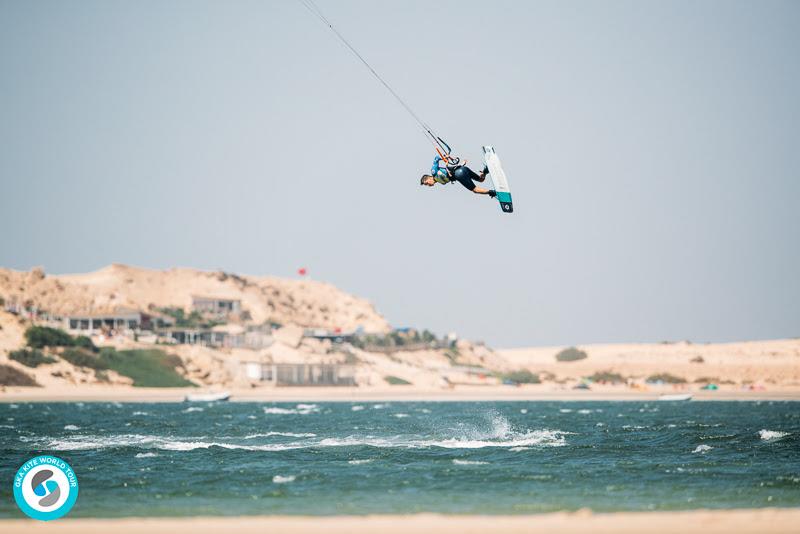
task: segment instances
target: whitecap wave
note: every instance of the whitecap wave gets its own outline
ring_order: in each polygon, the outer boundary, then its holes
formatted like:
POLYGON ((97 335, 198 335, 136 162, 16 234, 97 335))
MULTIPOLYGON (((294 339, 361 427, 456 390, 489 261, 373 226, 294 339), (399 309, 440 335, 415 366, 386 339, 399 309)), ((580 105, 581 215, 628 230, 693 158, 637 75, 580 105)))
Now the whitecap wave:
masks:
POLYGON ((405 418, 409 417, 409 414, 403 413, 397 413, 393 415, 396 418, 405 418))
POLYGON ((156 457, 160 456, 156 453, 150 452, 146 452, 148 453, 137 453, 134 458, 146 458, 156 457))
POLYGON ((702 444, 696 447, 692 452, 693 453, 698 453, 703 454, 713 449, 713 447, 703 444, 702 444))
POLYGON ((758 433, 761 440, 766 441, 772 441, 779 440, 791 434, 788 432, 777 431, 762 429, 758 433))
POLYGON ((365 407, 361 405, 356 405, 351 407, 351 411, 360 411, 365 409, 365 407))
POLYGON ((456 465, 488 465, 489 463, 490 462, 482 461, 463 460, 459 459, 454 459, 453 458, 452 463, 456 465))
POLYGON ((134 416, 147 416, 151 415, 147 412, 143 411, 135 411, 131 414, 134 416))
POLYGON ((63 426, 64 430, 75 431, 80 429, 80 427, 75 425, 74 425, 71 424, 63 426))
POLYGON ((276 484, 280 484, 293 482, 296 478, 296 476, 292 475, 286 476, 276 475, 272 478, 272 482, 276 484))
POLYGON ((319 412, 319 407, 314 404, 299 404, 294 408, 270 407, 264 407, 263 410, 265 414, 272 415, 306 415, 319 412))
POLYGON ((182 410, 182 413, 203 412, 201 411, 204 411, 204 408, 200 407, 189 407, 184 410, 182 410))
POLYGON ((374 459, 353 459, 355 460, 350 460, 349 459, 348 464, 355 465, 360 465, 370 463, 374 461, 374 459))
MULTIPOLYGON (((286 450, 329 447, 361 447, 418 449, 425 448, 464 449, 475 449, 491 447, 521 450, 533 447, 557 447, 566 445, 566 436, 572 433, 556 430, 545 429, 524 431, 516 431, 504 416, 493 414, 489 428, 459 427, 454 435, 446 436, 397 435, 389 437, 377 437, 369 435, 355 435, 319 438, 316 434, 274 431, 250 434, 243 437, 233 436, 164 436, 133 434, 119 434, 100 436, 79 436, 54 438, 44 437, 35 439, 45 450, 85 450, 128 447, 177 451, 186 451, 204 448, 218 447, 226 449, 257 451, 282 451, 286 450), (297 439, 276 443, 243 443, 241 441, 274 436, 287 437, 297 439)), ((284 410, 285 408, 270 408, 284 410)))
POLYGON ((260 438, 276 436, 289 437, 316 437, 317 435, 313 433, 302 433, 282 432, 270 431, 272 432, 260 433, 256 433, 247 435, 241 438, 245 440, 260 438))

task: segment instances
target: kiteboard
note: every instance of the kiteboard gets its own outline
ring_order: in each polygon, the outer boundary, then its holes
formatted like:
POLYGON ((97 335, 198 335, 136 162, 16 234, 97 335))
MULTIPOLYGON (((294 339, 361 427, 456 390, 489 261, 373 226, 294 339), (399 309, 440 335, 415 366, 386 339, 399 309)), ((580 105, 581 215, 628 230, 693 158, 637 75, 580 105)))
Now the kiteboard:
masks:
POLYGON ((484 160, 489 172, 491 178, 502 210, 507 213, 513 213, 513 208, 512 199, 506 176, 503 170, 499 159, 493 147, 489 146, 483 146, 484 160))

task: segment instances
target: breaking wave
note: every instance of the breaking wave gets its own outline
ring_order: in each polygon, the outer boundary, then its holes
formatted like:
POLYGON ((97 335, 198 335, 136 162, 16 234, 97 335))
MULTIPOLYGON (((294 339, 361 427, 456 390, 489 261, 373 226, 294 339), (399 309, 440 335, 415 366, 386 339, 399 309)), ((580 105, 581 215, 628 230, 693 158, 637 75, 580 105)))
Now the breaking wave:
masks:
POLYGON ((297 404, 295 408, 269 407, 263 408, 264 413, 270 415, 306 415, 320 412, 319 407, 315 404, 297 404))
POLYGON ((766 441, 775 441, 783 438, 791 434, 789 432, 775 431, 763 429, 758 433, 761 440, 766 441))

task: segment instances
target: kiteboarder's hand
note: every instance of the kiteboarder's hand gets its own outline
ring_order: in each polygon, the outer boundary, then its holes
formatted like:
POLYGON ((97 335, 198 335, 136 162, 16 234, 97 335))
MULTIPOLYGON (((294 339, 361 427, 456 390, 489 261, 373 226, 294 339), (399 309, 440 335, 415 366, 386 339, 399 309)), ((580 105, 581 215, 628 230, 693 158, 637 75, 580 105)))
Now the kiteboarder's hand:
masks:
POLYGON ((498 195, 497 194, 496 190, 490 190, 486 193, 492 198, 494 198, 498 195))

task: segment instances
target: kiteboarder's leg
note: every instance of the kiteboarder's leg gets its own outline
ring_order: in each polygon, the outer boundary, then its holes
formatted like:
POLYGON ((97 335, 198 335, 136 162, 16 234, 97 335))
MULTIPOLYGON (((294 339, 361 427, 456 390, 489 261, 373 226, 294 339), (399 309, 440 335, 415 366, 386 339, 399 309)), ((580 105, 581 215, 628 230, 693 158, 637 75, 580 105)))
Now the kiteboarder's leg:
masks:
POLYGON ((454 172, 454 176, 460 181, 467 179, 477 182, 483 182, 485 179, 487 173, 482 171, 480 174, 475 173, 473 170, 466 166, 459 166, 454 172))
POLYGON ((482 182, 485 178, 485 173, 480 176, 466 166, 461 166, 456 169, 453 174, 454 178, 466 188, 476 194, 487 194, 493 197, 494 191, 490 190, 475 186, 475 182, 482 182))

